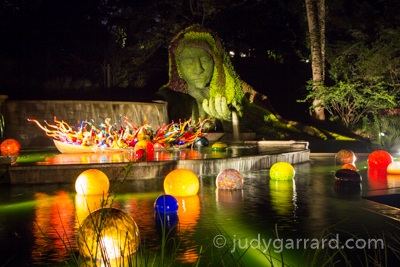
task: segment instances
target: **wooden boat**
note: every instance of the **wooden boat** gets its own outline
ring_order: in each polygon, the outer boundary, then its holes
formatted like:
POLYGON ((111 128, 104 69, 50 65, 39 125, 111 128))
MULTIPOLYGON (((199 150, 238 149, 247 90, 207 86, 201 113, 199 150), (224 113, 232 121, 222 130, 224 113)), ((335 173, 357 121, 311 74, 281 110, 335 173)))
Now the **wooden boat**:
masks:
POLYGON ((105 152, 103 153, 118 152, 128 152, 132 149, 128 149, 106 148, 102 152, 100 148, 96 147, 86 147, 62 142, 58 140, 53 140, 58 150, 62 153, 95 153, 100 152, 98 153, 105 152))
MULTIPOLYGON (((96 147, 87 147, 66 143, 62 142, 58 140, 53 140, 58 150, 62 153, 68 154, 77 153, 108 153, 125 152, 129 152, 134 149, 132 148, 105 148, 102 152, 100 148, 96 147)), ((178 147, 160 148, 155 148, 154 151, 161 151, 179 149, 187 148, 187 145, 182 145, 178 147)))

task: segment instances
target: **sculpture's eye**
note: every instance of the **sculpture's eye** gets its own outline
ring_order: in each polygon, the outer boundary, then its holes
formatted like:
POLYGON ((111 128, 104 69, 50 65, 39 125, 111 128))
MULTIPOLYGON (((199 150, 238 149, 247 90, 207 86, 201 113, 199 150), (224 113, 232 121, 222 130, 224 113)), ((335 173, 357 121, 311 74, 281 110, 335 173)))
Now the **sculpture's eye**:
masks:
POLYGON ((200 59, 201 62, 210 62, 212 60, 211 56, 207 55, 208 56, 202 56, 200 59))
POLYGON ((185 58, 181 58, 181 63, 184 65, 192 65, 194 62, 194 58, 191 58, 187 57, 185 58))

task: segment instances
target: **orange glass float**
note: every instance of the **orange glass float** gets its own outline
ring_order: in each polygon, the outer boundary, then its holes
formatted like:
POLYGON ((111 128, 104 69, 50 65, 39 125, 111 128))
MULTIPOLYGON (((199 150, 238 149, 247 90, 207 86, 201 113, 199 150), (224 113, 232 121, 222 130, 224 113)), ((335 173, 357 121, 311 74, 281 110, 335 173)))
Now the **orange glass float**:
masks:
POLYGON ((400 173, 400 162, 398 161, 394 161, 390 163, 387 168, 387 172, 388 174, 392 174, 399 175, 400 173))
POLYGON ((0 146, 1 146, 1 152, 4 153, 17 153, 19 152, 21 147, 20 146, 19 142, 14 139, 7 139, 3 141, 0 146))
POLYGON ((348 169, 352 170, 357 171, 357 170, 356 166, 352 164, 347 163, 343 165, 342 168, 343 169, 348 169))
POLYGON ((354 152, 350 150, 345 149, 341 149, 336 155, 335 158, 336 164, 346 164, 346 163, 350 164, 354 164, 356 160, 356 157, 354 152))
POLYGON ((164 188, 165 194, 176 196, 191 196, 196 195, 199 189, 199 181, 196 175, 190 170, 181 168, 182 169, 176 169, 172 171, 165 177, 164 182, 164 188))
POLYGON ((109 189, 109 180, 107 176, 101 171, 96 169, 90 169, 81 173, 78 177, 75 184, 76 193, 84 195, 88 195, 107 194, 109 189))
POLYGON ((369 168, 376 169, 387 169, 388 165, 393 162, 392 157, 388 152, 380 150, 379 150, 371 153, 368 158, 368 164, 369 168))
POLYGON ((141 149, 145 150, 148 155, 154 153, 154 147, 152 143, 148 140, 141 140, 136 143, 135 148, 136 150, 141 149))

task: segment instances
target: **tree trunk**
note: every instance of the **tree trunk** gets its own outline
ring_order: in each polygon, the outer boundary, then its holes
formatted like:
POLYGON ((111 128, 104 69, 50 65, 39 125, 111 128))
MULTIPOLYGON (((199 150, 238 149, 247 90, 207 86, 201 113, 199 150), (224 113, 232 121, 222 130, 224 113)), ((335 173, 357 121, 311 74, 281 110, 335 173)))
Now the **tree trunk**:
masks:
MULTIPOLYGON (((305 0, 306 4, 308 24, 309 28, 310 39, 312 66, 313 90, 320 90, 320 86, 324 84, 325 66, 324 67, 325 55, 325 0, 305 0)), ((325 120, 324 108, 321 106, 314 110, 311 114, 313 118, 320 120, 325 120)), ((323 104, 321 100, 314 98, 313 105, 323 104)))

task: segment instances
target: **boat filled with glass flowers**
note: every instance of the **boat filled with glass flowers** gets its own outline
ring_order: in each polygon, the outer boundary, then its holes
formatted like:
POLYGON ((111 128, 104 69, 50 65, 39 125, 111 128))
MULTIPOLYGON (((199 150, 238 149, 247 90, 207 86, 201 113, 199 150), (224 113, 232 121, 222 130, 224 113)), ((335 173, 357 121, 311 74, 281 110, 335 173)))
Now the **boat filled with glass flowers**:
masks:
POLYGON ((112 123, 110 118, 104 118, 98 115, 102 122, 100 123, 93 120, 78 122, 79 127, 73 127, 63 121, 58 120, 54 117, 55 124, 49 124, 46 120, 44 126, 35 119, 27 119, 34 122, 45 132, 47 136, 54 138, 54 143, 58 150, 62 153, 103 152, 116 152, 142 148, 143 144, 146 148, 151 145, 154 150, 171 149, 175 149, 189 146, 199 139, 208 135, 208 131, 211 127, 215 127, 215 123, 209 118, 203 120, 199 119, 198 123, 193 123, 191 118, 177 123, 172 122, 167 125, 159 125, 155 131, 152 129, 151 125, 146 124, 146 116, 142 125, 134 125, 126 115, 124 121, 120 119, 118 123, 112 123))

